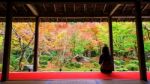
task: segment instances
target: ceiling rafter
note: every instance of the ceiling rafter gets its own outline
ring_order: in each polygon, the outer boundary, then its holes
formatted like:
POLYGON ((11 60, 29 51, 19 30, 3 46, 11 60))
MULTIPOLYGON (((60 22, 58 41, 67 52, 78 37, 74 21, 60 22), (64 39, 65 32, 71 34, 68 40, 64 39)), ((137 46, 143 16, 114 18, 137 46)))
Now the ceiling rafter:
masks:
POLYGON ((35 16, 38 16, 39 15, 37 11, 34 6, 30 4, 26 4, 26 5, 35 16))
POLYGON ((45 5, 45 3, 42 4, 45 11, 47 11, 47 9, 45 5))
POLYGON ((56 4, 53 4, 55 14, 57 11, 56 4))
POLYGON ((117 4, 110 13, 109 16, 112 16, 115 12, 121 5, 122 4, 117 4))
POLYGON ((94 7, 94 11, 95 13, 96 9, 97 6, 95 2, 94 7))
POLYGON ((74 13, 76 11, 76 7, 74 2, 73 7, 74 13))
POLYGON ((142 12, 144 12, 144 10, 150 5, 148 4, 147 4, 143 7, 142 12))
POLYGON ((107 5, 108 4, 105 4, 103 9, 103 13, 105 13, 105 12, 107 5))
POLYGON ((64 6, 64 11, 66 14, 66 4, 62 5, 64 6))
POLYGON ((122 12, 123 14, 126 9, 127 7, 127 4, 125 4, 122 10, 122 12))
POLYGON ((15 6, 12 7, 15 12, 17 12, 17 10, 15 6))
POLYGON ((88 11, 87 10, 86 6, 87 8, 86 4, 83 4, 84 8, 84 12, 88 11))

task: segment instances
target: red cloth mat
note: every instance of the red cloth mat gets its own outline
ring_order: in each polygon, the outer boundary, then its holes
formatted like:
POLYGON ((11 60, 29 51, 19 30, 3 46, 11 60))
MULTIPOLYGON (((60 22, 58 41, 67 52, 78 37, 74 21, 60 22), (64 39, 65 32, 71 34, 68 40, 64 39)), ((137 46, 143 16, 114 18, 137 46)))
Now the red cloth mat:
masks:
MULTIPOLYGON (((9 76, 9 80, 45 80, 60 79, 125 79, 138 80, 140 79, 139 72, 112 72, 114 73, 107 75, 108 74, 104 74, 100 72, 10 72, 9 76)), ((147 75, 148 80, 150 80, 150 72, 148 72, 147 75)), ((1 78, 1 73, 0 76, 1 78)))

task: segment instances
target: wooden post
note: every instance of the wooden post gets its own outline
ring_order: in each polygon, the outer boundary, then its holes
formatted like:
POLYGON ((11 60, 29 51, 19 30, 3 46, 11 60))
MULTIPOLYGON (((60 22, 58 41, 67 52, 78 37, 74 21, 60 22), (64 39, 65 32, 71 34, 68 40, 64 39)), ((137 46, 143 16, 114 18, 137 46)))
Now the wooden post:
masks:
POLYGON ((5 33, 4 47, 3 60, 2 72, 2 76, 1 80, 4 81, 8 80, 9 74, 9 70, 10 56, 11 45, 11 41, 12 27, 12 4, 13 3, 9 2, 7 4, 6 18, 5 33))
POLYGON ((137 40, 138 54, 139 65, 140 73, 140 79, 146 81, 147 81, 146 68, 145 59, 144 48, 143 35, 142 26, 141 11, 141 4, 140 0, 137 0, 135 3, 136 17, 136 30, 137 40))
MULTIPOLYGON (((112 19, 110 15, 108 18, 109 30, 109 44, 110 50, 110 54, 112 58, 113 62, 114 63, 113 50, 113 39, 112 26, 112 19)), ((113 71, 114 69, 114 64, 113 65, 113 71)))
POLYGON ((33 71, 37 71, 38 65, 38 46, 39 32, 39 17, 36 17, 35 30, 35 36, 34 49, 34 60, 33 71))

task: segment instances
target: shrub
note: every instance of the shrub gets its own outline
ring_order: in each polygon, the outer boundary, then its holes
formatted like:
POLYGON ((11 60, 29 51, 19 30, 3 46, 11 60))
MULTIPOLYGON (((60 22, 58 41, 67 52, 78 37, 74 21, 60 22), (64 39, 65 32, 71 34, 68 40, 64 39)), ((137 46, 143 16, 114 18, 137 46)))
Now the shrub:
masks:
POLYGON ((115 65, 119 66, 120 65, 124 65, 125 62, 122 60, 114 60, 115 65))
POLYGON ((148 63, 147 61, 146 66, 148 71, 149 71, 150 65, 149 61, 148 63))
POLYGON ((56 51, 50 51, 50 55, 51 57, 59 55, 58 54, 58 52, 56 51))
POLYGON ((116 69, 116 71, 128 71, 128 69, 126 68, 120 68, 116 69))
POLYGON ((96 51, 91 51, 91 57, 95 57, 97 55, 96 51))
POLYGON ((19 66, 18 64, 19 62, 19 58, 17 56, 19 55, 14 55, 13 53, 11 57, 10 55, 10 66, 13 67, 14 70, 17 70, 19 66))
POLYGON ((127 64, 126 66, 128 70, 135 71, 139 70, 138 69, 138 65, 136 64, 127 64))
POLYGON ((146 65, 148 67, 150 67, 150 63, 147 62, 146 65))
POLYGON ((98 62, 93 62, 94 67, 97 68, 100 66, 98 62))
POLYGON ((68 68, 80 68, 81 66, 81 64, 76 62, 69 62, 71 63, 67 63, 66 66, 68 68))
POLYGON ((46 55, 41 55, 40 58, 40 60, 50 61, 52 58, 50 56, 46 55))
POLYGON ((138 64, 139 63, 138 60, 130 60, 129 63, 134 64, 138 64))
POLYGON ((40 63, 42 65, 47 65, 48 64, 46 60, 40 60, 39 64, 40 63))
POLYGON ((41 68, 46 68, 46 65, 41 65, 41 68))

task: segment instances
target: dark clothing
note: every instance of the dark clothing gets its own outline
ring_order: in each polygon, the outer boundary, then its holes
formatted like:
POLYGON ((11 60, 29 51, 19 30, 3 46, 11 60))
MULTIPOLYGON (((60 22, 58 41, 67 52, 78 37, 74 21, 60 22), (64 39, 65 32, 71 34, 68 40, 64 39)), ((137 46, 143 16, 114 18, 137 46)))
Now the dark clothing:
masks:
POLYGON ((100 70, 102 71, 100 72, 107 73, 111 73, 113 69, 113 65, 111 57, 109 54, 102 54, 99 59, 99 63, 101 66, 100 70))

